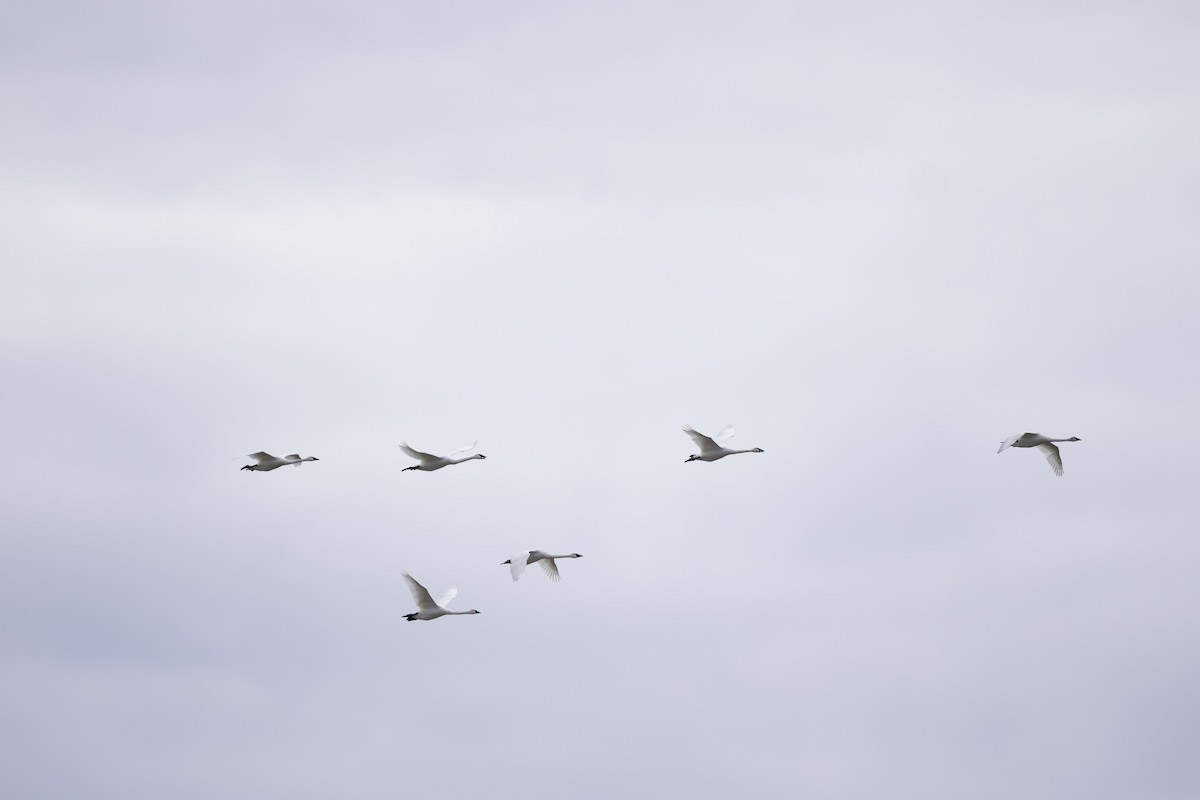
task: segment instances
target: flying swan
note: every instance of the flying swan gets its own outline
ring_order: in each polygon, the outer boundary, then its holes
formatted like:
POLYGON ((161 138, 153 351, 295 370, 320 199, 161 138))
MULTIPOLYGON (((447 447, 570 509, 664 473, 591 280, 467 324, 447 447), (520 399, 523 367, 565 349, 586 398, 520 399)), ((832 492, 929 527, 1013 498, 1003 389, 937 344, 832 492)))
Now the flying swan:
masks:
POLYGON ((700 453, 689 456, 684 463, 695 461, 706 461, 711 462, 732 454, 749 453, 761 453, 765 451, 761 448, 743 449, 731 449, 719 444, 717 440, 728 440, 734 436, 733 426, 729 425, 712 438, 698 432, 689 426, 684 426, 683 430, 700 449, 700 453))
POLYGON ((1003 441, 997 453, 999 454, 1009 447, 1028 448, 1036 447, 1042 450, 1055 474, 1060 477, 1064 474, 1059 448, 1053 443, 1081 441, 1078 437, 1062 438, 1051 438, 1038 433, 1030 432, 1023 432, 1003 441))
POLYGON ((405 468, 401 471, 419 470, 424 471, 434 471, 443 467, 475 459, 485 459, 486 455, 478 454, 461 458, 452 458, 457 454, 467 452, 475 448, 476 443, 452 451, 444 456, 437 456, 415 450, 406 443, 402 441, 399 446, 404 453, 420 462, 419 464, 405 468))
POLYGON ((445 607, 457 595, 457 587, 451 587, 436 603, 432 598, 427 589, 405 572, 403 577, 407 583, 413 598, 418 608, 417 612, 405 616, 406 621, 426 620, 433 620, 446 615, 458 615, 477 614, 482 613, 474 609, 465 611, 450 611, 445 607))
POLYGON ((510 565, 513 582, 517 581, 527 565, 539 562, 544 571, 552 581, 559 581, 560 577, 555 559, 564 558, 581 558, 580 554, 576 553, 561 555, 554 555, 538 550, 532 550, 526 555, 518 556, 505 562, 501 565, 510 565))
POLYGON ((282 458, 275 457, 262 451, 248 455, 249 458, 255 459, 255 464, 242 466, 240 470, 259 471, 270 471, 286 465, 298 465, 306 461, 318 461, 317 457, 308 457, 302 458, 297 454, 288 455, 282 458))

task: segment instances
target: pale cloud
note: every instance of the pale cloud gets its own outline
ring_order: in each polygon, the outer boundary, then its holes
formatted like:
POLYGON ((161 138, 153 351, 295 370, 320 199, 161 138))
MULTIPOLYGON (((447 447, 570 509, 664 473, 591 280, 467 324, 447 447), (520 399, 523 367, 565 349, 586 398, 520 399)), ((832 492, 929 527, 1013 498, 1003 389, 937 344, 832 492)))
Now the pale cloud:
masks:
POLYGON ((1172 4, 1070 6, 620 4, 404 2, 301 9, 285 4, 38 6, 15 12, 1 36, 0 93, 9 112, 0 221, 7 281, 0 302, 7 430, 0 590, 6 796, 95 797, 561 796, 1186 798, 1200 783, 1186 749, 1200 718, 1189 684, 1200 657, 1189 443, 1195 436, 1195 111, 1196 15, 1172 4), (728 423, 764 454, 689 465, 684 423, 713 431, 728 423), (402 570, 483 614, 410 625, 402 570), (560 583, 510 579, 502 560, 531 547, 584 553, 560 583), (430 474, 402 473, 401 439, 436 452, 477 440, 488 460, 430 474), (1038 453, 994 450, 1022 428, 1083 439, 1063 449, 1066 477, 1055 479, 1038 453), (322 460, 265 474, 239 473, 241 455, 262 449, 322 460))

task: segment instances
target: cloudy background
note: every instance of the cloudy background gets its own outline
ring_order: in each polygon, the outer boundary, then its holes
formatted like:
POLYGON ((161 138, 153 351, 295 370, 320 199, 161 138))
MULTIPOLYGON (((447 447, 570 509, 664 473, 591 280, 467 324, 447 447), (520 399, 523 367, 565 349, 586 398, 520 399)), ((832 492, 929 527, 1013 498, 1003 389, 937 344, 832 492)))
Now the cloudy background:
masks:
POLYGON ((1200 13, 1189 3, 518 3, 396 0, 376 3, 13 3, 0 30, 0 233, 5 497, 0 544, 0 791, 10 798, 736 797, 1165 800, 1199 796, 1200 567, 1195 464, 1197 368, 1200 13), (483 613, 413 625, 401 571, 483 613), (407 472, 399 440, 436 453, 477 440, 489 459, 430 474, 407 472), (690 465, 683 423, 711 434, 732 421, 737 445, 767 452, 690 465), (582 553, 553 585, 535 568, 514 585, 501 561, 528 548, 582 553), (995 449, 1021 429, 1083 438, 1063 448, 1066 477, 1056 478, 1037 451, 995 449), (321 461, 263 474, 238 471, 244 453, 317 455, 321 461))

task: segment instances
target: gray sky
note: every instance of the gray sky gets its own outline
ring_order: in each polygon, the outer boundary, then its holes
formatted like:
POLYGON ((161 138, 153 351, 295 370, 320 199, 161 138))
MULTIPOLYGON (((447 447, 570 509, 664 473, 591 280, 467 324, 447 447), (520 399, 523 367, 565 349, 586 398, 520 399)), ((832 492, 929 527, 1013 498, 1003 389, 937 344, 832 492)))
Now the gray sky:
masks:
POLYGON ((6 499, 0 548, 0 791, 15 798, 666 797, 1179 800, 1199 795, 1200 545, 1196 533, 1197 368, 1200 11, 1185 3, 512 3, 399 1, 383 3, 47 3, 10 6, 0 37, 0 252, 6 499), (482 615, 411 624, 403 571, 482 615), (430 474, 407 472, 400 440, 436 453, 476 440, 489 459, 430 474), (732 421, 737 445, 767 452, 692 465, 683 423, 711 434, 732 421), (582 553, 553 585, 535 568, 514 586, 502 561, 528 548, 582 553), (1021 429, 1083 438, 1062 448, 1066 477, 1055 478, 1038 451, 995 449, 1021 429), (239 472, 241 453, 315 454, 321 461, 262 474, 239 472))

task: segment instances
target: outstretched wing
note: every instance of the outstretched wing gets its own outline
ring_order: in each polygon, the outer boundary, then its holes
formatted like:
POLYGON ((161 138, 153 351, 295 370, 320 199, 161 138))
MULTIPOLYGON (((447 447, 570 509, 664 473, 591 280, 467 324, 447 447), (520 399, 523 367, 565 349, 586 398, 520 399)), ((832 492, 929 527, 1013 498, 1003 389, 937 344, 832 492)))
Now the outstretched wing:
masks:
POLYGON ((268 453, 260 451, 246 456, 253 459, 260 464, 264 461, 275 460, 275 458, 268 453))
POLYGON ((552 581, 559 581, 560 577, 558 569, 555 560, 552 558, 543 558, 539 563, 543 570, 552 581))
POLYGON ((402 451, 410 457, 424 462, 437 460, 438 457, 430 454, 415 450, 406 443, 402 442, 398 445, 402 451))
POLYGON ((446 608, 451 601, 457 596, 457 587, 451 587, 437 600, 437 604, 439 607, 446 608))
POLYGON ((290 454, 286 456, 283 459, 289 462, 299 462, 302 458, 297 454, 290 454))
POLYGON ((1017 434, 1002 442, 1000 447, 997 452, 998 454, 1002 452, 1016 443, 1019 438, 1020 438, 1021 434, 1017 434))
POLYGON ((428 610, 437 607, 426 588, 420 584, 407 573, 403 573, 403 577, 408 585, 411 594, 419 610, 428 610))
POLYGON ((474 450, 477 444, 477 441, 469 445, 455 449, 446 454, 447 457, 474 450))
POLYGON ((723 449, 711 438, 698 432, 689 426, 684 426, 683 430, 693 441, 700 449, 702 455, 723 449))
POLYGON ((714 441, 724 444, 724 442, 734 437, 735 434, 733 424, 728 425, 720 431, 713 437, 714 441))
POLYGON ((514 583, 518 580, 525 570, 527 563, 528 553, 524 553, 513 557, 510 562, 510 570, 514 583))
POLYGON ((1037 447, 1044 452, 1049 463, 1056 475, 1061 477, 1063 474, 1063 467, 1059 449, 1054 443, 1043 443, 1037 447))

